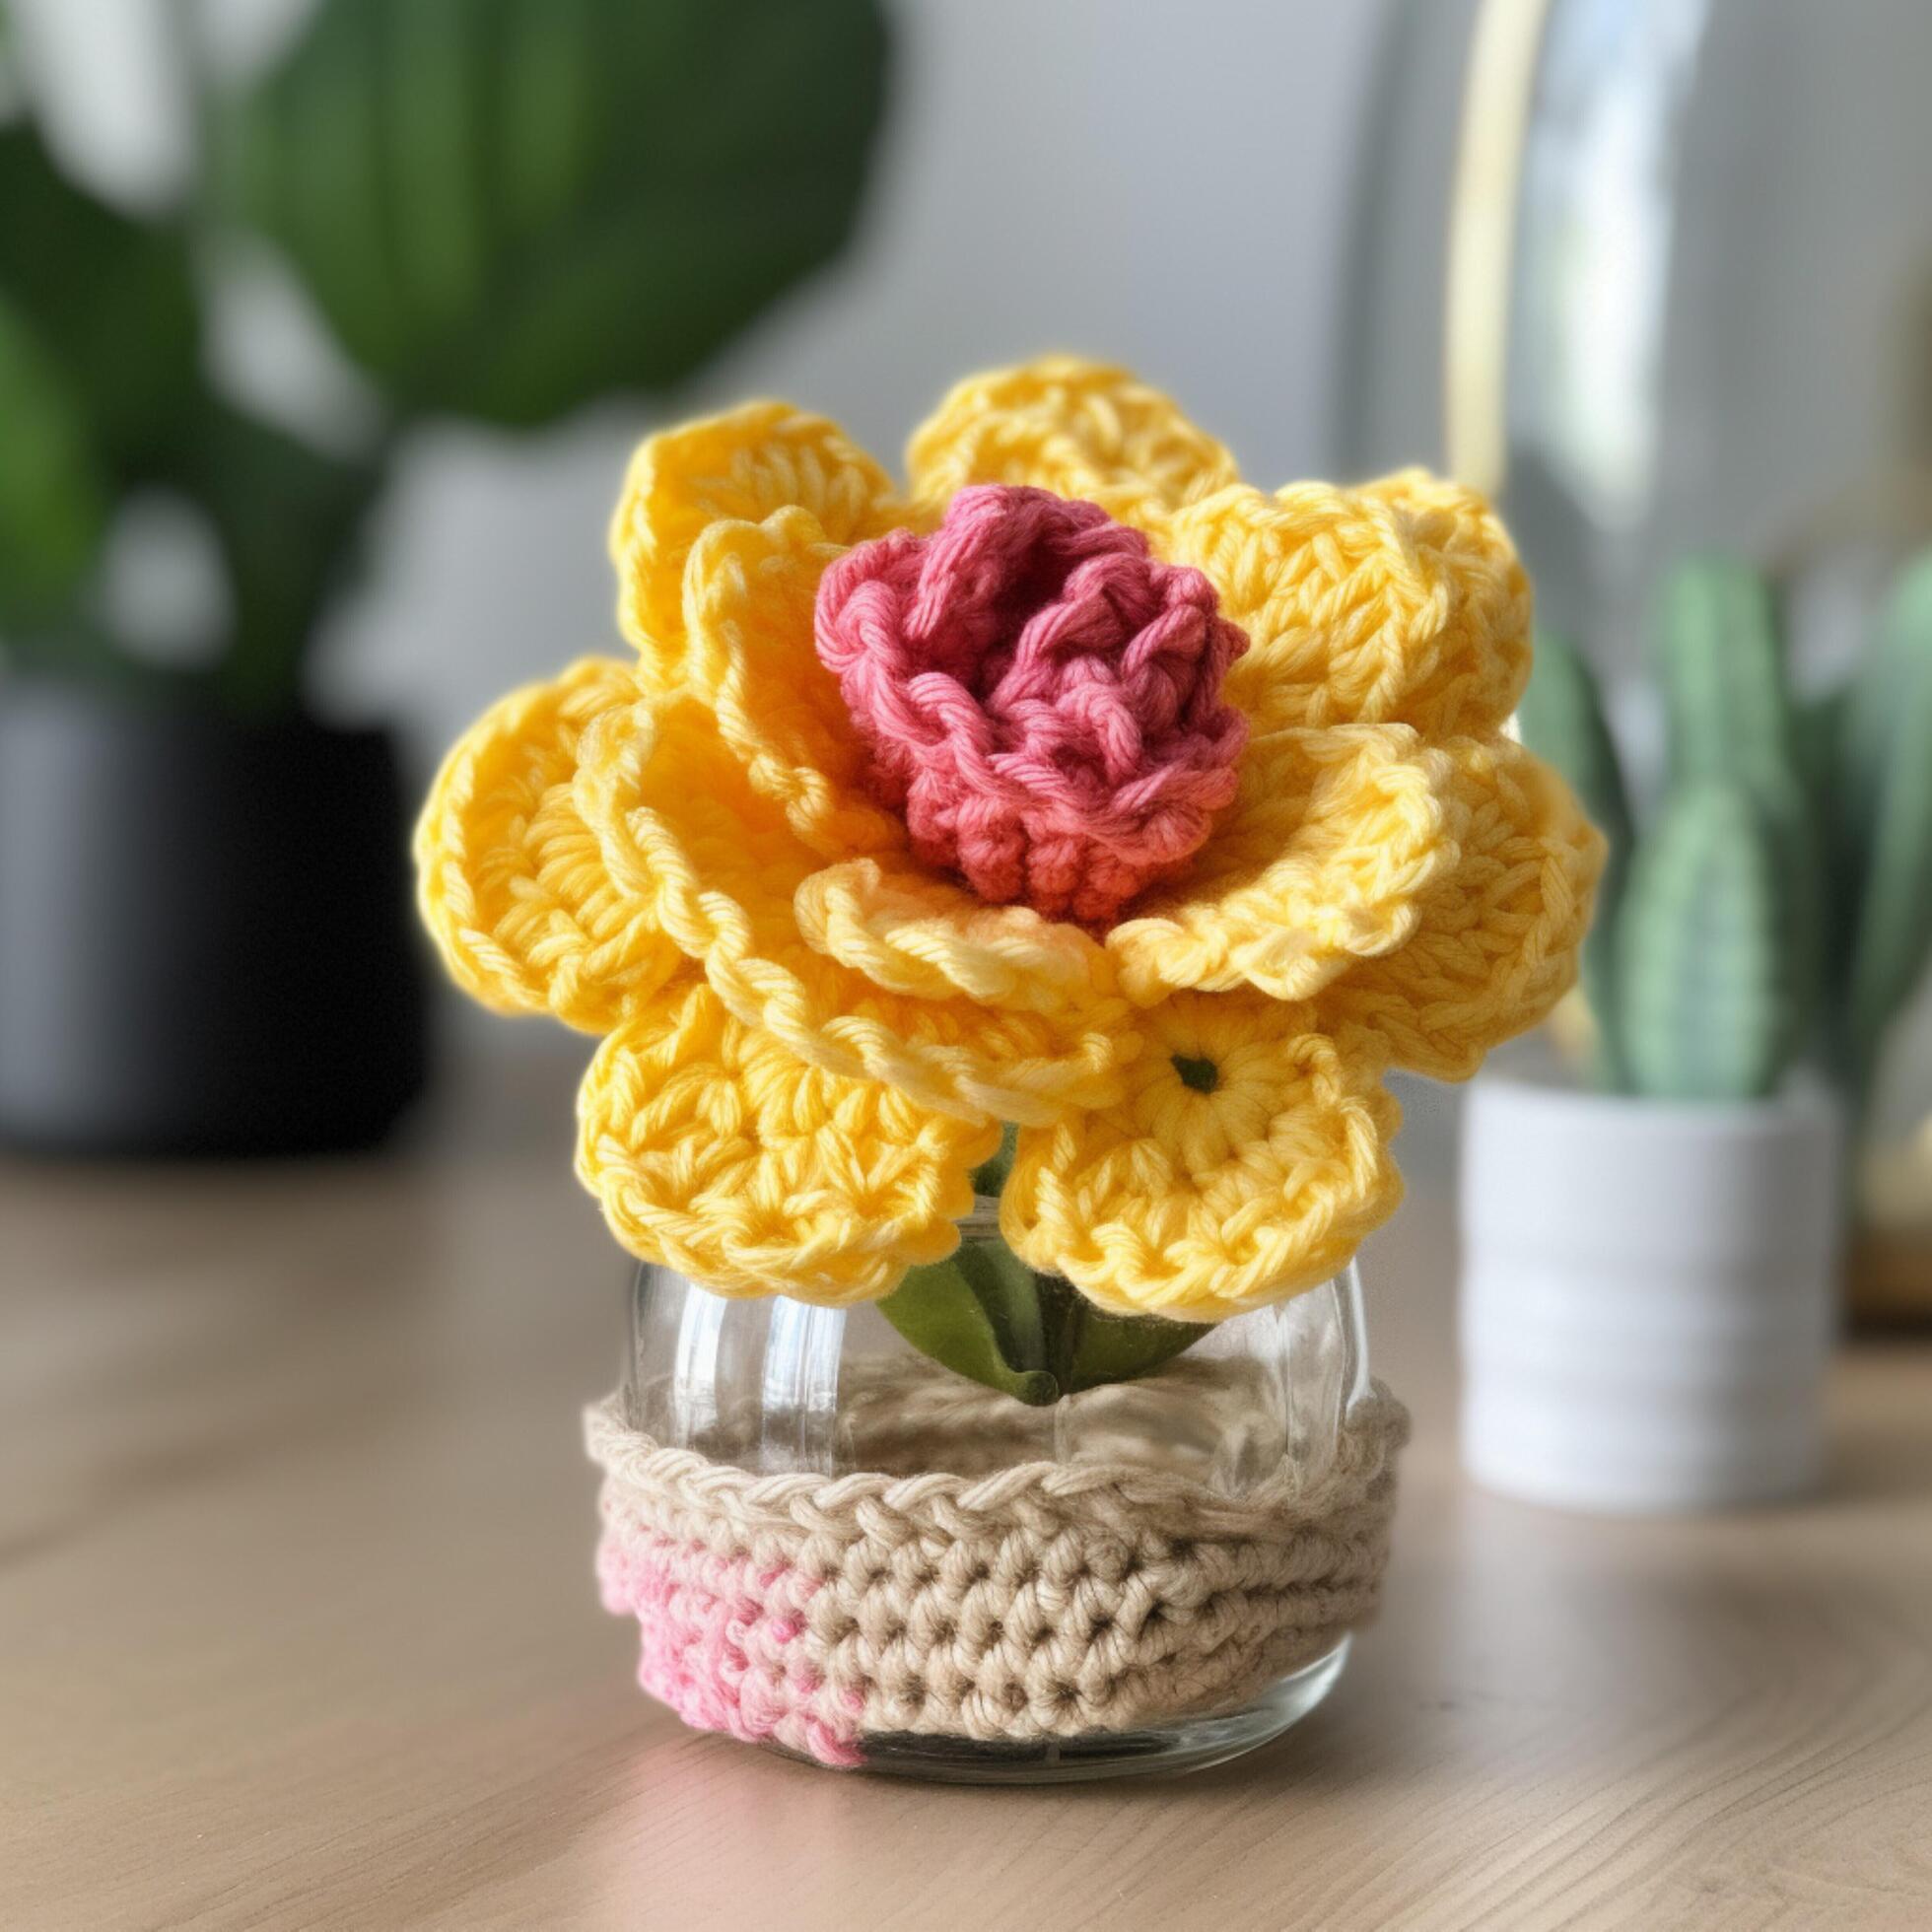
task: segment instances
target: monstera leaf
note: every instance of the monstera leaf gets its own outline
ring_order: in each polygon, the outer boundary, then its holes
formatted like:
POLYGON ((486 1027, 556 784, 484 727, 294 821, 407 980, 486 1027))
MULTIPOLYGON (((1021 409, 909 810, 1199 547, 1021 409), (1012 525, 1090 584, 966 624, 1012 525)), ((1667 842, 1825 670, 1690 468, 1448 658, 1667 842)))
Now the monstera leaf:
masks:
POLYGON ((29 632, 58 619, 90 566, 105 518, 105 496, 88 438, 84 414, 58 363, 38 334, 4 297, 0 297, 0 630, 29 632))
POLYGON ((138 475, 174 432, 185 403, 198 387, 199 322, 185 235, 176 225, 134 220, 115 212, 58 173, 34 126, 24 121, 0 128, 0 297, 38 337, 104 468, 119 477, 138 475))
POLYGON ((178 230, 125 219, 59 175, 31 123, 0 126, 0 626, 18 645, 75 628, 74 599, 93 562, 114 491, 149 468, 196 382, 196 310, 185 246, 178 230))
POLYGON ((842 242, 852 223, 881 94, 885 34, 871 0, 332 0, 276 71, 227 113, 218 147, 221 200, 285 249, 347 351, 402 412, 456 412, 508 426, 533 426, 612 390, 656 388, 679 379, 842 242))

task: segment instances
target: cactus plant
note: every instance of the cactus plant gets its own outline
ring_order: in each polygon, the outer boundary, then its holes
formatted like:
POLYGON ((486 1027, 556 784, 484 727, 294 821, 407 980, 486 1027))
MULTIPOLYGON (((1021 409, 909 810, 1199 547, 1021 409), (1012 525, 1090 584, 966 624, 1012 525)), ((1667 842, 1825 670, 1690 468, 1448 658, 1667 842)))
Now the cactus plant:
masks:
POLYGON ((1649 824, 1637 827, 1593 676, 1569 640, 1544 635, 1518 720, 1525 742, 1563 771, 1610 841, 1610 858, 1584 961, 1584 992, 1597 1025, 1599 1081, 1613 1088, 1672 1099, 1738 1100, 1769 1094, 1801 1056, 1818 1055, 1857 1105, 1863 1100, 1887 1026, 1914 989, 1932 951, 1932 552, 1899 574, 1872 649, 1845 689, 1800 704, 1790 689, 1769 586, 1745 565, 1722 558, 1689 558, 1668 575, 1659 595, 1652 641, 1669 740, 1664 794, 1649 824))

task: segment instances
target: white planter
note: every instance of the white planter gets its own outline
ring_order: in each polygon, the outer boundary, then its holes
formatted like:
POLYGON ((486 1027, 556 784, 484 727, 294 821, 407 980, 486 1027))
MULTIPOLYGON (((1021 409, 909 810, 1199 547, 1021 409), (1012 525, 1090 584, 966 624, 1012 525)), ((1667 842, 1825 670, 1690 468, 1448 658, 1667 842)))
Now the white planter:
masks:
POLYGON ((1738 1107, 1652 1102, 1491 1078, 1476 1083, 1467 1110, 1462 1190, 1464 1453, 1471 1475, 1490 1488, 1537 1501, 1602 1511, 1673 1511, 1766 1500, 1805 1492, 1820 1480, 1822 1384, 1835 1323, 1840 1130, 1832 1101, 1810 1091, 1738 1107))

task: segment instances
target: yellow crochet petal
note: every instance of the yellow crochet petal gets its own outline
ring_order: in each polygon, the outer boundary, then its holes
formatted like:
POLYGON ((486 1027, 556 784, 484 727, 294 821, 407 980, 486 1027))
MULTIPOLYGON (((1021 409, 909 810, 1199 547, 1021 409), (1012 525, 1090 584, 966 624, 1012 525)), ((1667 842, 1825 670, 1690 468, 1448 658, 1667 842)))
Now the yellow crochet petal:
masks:
POLYGON ((1107 932, 1105 945, 1120 966, 1123 988, 1135 1000, 1148 1004, 1176 989, 1223 990, 1249 985, 1281 1000, 1307 999, 1358 957, 1392 951, 1414 932, 1423 894, 1455 862, 1459 828, 1447 761, 1404 725, 1346 725, 1323 729, 1287 729, 1251 740, 1243 759, 1240 791, 1184 880, 1136 900, 1133 916, 1107 932))
POLYGON ((1225 690, 1261 730, 1357 721, 1408 723, 1432 737, 1493 730, 1512 713, 1529 671, 1530 586, 1502 525, 1480 495, 1414 470, 1352 491, 1319 483, 1294 484, 1270 497, 1243 485, 1181 509, 1153 538, 1168 559, 1200 568, 1219 590, 1223 612, 1247 632, 1251 649, 1232 666, 1225 690))
POLYGON ((890 850, 905 843, 904 822, 871 801, 864 788, 865 757, 836 680, 816 656, 813 609, 820 576, 844 546, 830 540, 812 512, 794 506, 757 522, 727 519, 709 524, 692 548, 685 576, 684 605, 688 638, 687 683, 714 709, 722 734, 743 761, 755 791, 781 807, 796 837, 825 858, 890 850))
POLYGON ((1127 1069, 1128 1094, 1118 1105, 1020 1133, 1016 1162, 1001 1198, 1000 1227, 1010 1246, 1033 1267, 1063 1275, 1095 1303, 1114 1312, 1211 1322, 1321 1283, 1348 1263, 1360 1241, 1396 1209, 1402 1185, 1389 1148, 1400 1111, 1380 1083, 1381 1060, 1373 1044, 1357 1035, 1341 1041, 1314 1028, 1308 1008, 1276 1004, 1257 995, 1180 995, 1146 1017, 1142 1054, 1127 1069))
POLYGON ((634 1013, 600 1046, 580 1091, 577 1170, 621 1245, 639 1258, 672 1267, 722 1294, 751 1296, 782 1292, 813 1303, 842 1305, 889 1294, 909 1266, 943 1259, 958 1243, 956 1220, 973 1207, 970 1170, 997 1147, 1000 1129, 924 1111, 888 1086, 841 1077, 797 1062, 778 1042, 733 1018, 710 987, 700 984, 666 993, 634 1013))
POLYGON ((906 521, 906 513, 883 469, 830 422, 778 401, 759 401, 646 438, 634 454, 610 527, 609 548, 619 581, 618 621, 623 634, 640 652, 648 685, 676 686, 684 664, 683 586, 686 560, 709 524, 724 518, 756 522, 789 506, 809 510, 830 543, 849 546, 906 521))
POLYGON ((815 872, 801 883, 794 900, 798 926, 808 944, 889 991, 942 1001, 962 997, 977 1003, 1085 1024, 1126 1022, 1126 1009, 1117 993, 1114 965, 1104 948, 1079 927, 1046 918, 1024 905, 990 905, 906 858, 855 860, 815 872))
POLYGON ((1487 1050, 1541 1021, 1572 984, 1604 852, 1603 842, 1556 774, 1515 743, 1500 740, 1454 740, 1447 746, 1465 826, 1457 864, 1424 892, 1416 933, 1401 949, 1354 966, 1318 998, 1324 1023, 1363 1025, 1383 1036, 1397 1064, 1441 1079, 1464 1079, 1476 1071, 1487 1050))
POLYGON ((705 973, 735 1017, 776 1037, 797 1058, 849 1078, 881 1080, 920 1105, 970 1120, 1046 1121, 1066 1107, 1108 1099, 1118 1090, 1117 1066, 1136 1038, 1097 1019, 1066 1024, 1035 1013, 983 1008, 966 999, 927 999, 892 991, 805 943, 794 910, 794 896, 820 862, 794 834, 778 806, 758 793, 708 709, 685 700, 653 721, 645 707, 610 713, 584 742, 576 795, 579 808, 595 831, 612 879, 651 900, 663 930, 705 973))
POLYGON ((683 957, 658 930, 647 902, 612 885, 598 844, 574 807, 572 790, 580 738, 597 718, 639 702, 632 668, 615 660, 586 657, 552 683, 530 685, 498 702, 447 756, 415 832, 421 913, 455 982, 488 1006, 505 1011, 544 1011, 585 1030, 601 1031, 614 1023, 627 1000, 654 992, 684 965, 683 957))
POLYGON ((1065 357, 1051 357, 957 383, 912 439, 907 459, 913 495, 925 504, 942 504, 964 486, 980 483, 1028 485, 1098 503, 1117 518, 1143 525, 1157 522, 1166 512, 1235 482, 1238 472, 1226 448, 1195 427, 1169 398, 1121 370, 1065 357))

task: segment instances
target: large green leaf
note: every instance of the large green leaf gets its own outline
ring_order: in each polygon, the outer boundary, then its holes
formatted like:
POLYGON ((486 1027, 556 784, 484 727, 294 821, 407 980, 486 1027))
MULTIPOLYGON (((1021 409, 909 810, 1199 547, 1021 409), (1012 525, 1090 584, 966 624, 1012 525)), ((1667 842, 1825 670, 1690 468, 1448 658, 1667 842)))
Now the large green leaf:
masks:
POLYGON ((222 200, 279 243, 296 265, 345 348, 401 410, 461 413, 512 426, 536 425, 610 391, 657 388, 681 379, 848 236, 882 97, 884 31, 873 0, 331 0, 278 69, 228 113, 218 147, 222 200))
POLYGON ((130 220, 61 176, 33 125, 22 122, 0 128, 0 294, 34 330, 59 367, 71 401, 84 420, 103 468, 119 477, 140 476, 159 448, 169 441, 199 385, 199 320, 184 235, 178 226, 130 220))
POLYGON ((88 438, 84 416, 61 368, 31 323, 0 295, 0 629, 19 634, 61 619, 91 565, 104 523, 105 498, 88 438))
POLYGON ((184 242, 176 229, 129 220, 70 183, 57 172, 35 128, 23 121, 0 126, 0 621, 15 652, 74 639, 82 628, 78 596, 92 567, 115 490, 150 471, 196 384, 197 318, 184 242))

